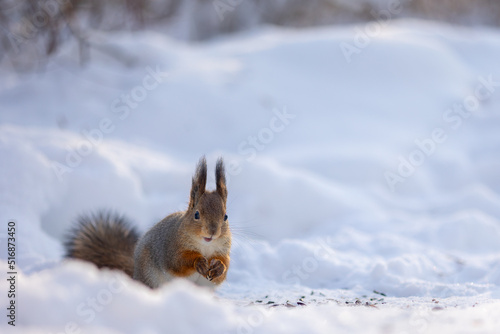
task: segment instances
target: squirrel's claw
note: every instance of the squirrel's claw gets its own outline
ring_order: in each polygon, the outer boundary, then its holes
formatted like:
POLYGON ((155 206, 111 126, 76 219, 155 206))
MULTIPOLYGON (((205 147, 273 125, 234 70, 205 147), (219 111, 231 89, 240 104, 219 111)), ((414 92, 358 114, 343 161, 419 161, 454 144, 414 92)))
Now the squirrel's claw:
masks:
POLYGON ((195 268, 199 274, 203 276, 207 276, 209 271, 208 261, 203 257, 200 257, 195 263, 195 268))
POLYGON ((218 259, 212 259, 210 262, 210 266, 208 270, 207 277, 208 280, 211 281, 216 278, 222 275, 226 269, 225 265, 218 259))

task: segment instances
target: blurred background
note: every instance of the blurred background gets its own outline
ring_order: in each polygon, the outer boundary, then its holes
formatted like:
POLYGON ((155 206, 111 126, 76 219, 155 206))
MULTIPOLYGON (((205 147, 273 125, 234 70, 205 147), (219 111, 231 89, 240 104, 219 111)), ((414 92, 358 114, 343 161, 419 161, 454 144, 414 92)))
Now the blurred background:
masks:
MULTIPOLYGON (((57 193, 44 196, 34 213, 50 236, 60 239, 75 214, 98 207, 111 207, 129 214, 145 228, 165 214, 182 208, 192 166, 202 154, 226 156, 236 218, 264 239, 277 240, 325 229, 332 233, 354 222, 365 229, 394 228, 411 212, 417 212, 424 219, 442 219, 432 215, 452 215, 461 206, 491 214, 500 192, 500 183, 494 174, 500 163, 493 153, 499 142, 494 130, 498 120, 498 40, 496 32, 500 23, 500 2, 484 0, 314 0, 310 1, 284 0, 146 0, 102 1, 46 0, 42 1, 4 0, 0 2, 1 53, 0 114, 4 135, 18 138, 26 147, 14 151, 28 154, 27 146, 42 156, 48 176, 36 180, 44 191, 57 193), (100 182, 105 174, 112 180, 104 188, 100 182), (484 99, 477 98, 477 91, 485 93, 484 99), (138 157, 149 163, 138 165, 138 157), (371 226, 370 219, 380 220, 371 226)), ((35 168, 28 164, 24 174, 30 179, 35 168)))
POLYGON ((254 221, 261 237, 276 240, 320 227, 335 231, 343 225, 332 221, 368 223, 371 217, 395 223, 410 211, 450 215, 463 203, 497 202, 500 184, 494 173, 500 164, 493 154, 499 144, 494 132, 498 119, 497 105, 498 47, 497 28, 500 23, 500 2, 484 0, 314 0, 310 1, 284 0, 146 0, 102 1, 46 0, 42 1, 4 0, 0 2, 1 53, 0 120, 5 126, 3 133, 16 134, 46 160, 50 176, 44 189, 58 189, 56 197, 45 196, 38 212, 43 225, 52 236, 60 239, 71 218, 80 211, 109 206, 125 211, 146 226, 167 212, 182 208, 191 168, 201 155, 226 155, 238 219, 254 221), (138 155, 155 156, 169 169, 153 165, 139 166, 131 151, 119 146, 136 145, 138 155), (98 184, 104 171, 118 180, 104 188, 98 184), (285 216, 295 228, 267 224, 285 216), (277 184, 257 199, 255 195, 271 180, 277 184), (105 163, 117 165, 122 174, 114 174, 105 163), (129 194, 118 190, 121 186, 134 188, 129 194), (485 92, 487 98, 479 99, 476 92, 485 92), (274 205, 269 204, 275 197, 281 199, 274 205), (34 135, 33 128, 46 134, 34 135), (179 173, 186 179, 180 184, 179 173))
POLYGON ((470 26, 498 26, 500 22, 500 2, 493 0, 335 0, 312 0, 307 2, 298 0, 111 0, 104 1, 92 0, 51 0, 39 1, 17 0, 0 0, 1 62, 9 62, 18 70, 32 70, 44 65, 45 58, 56 52, 61 45, 69 40, 75 40, 81 49, 79 61, 83 64, 90 60, 90 49, 98 49, 119 56, 112 47, 100 44, 95 35, 99 31, 129 31, 145 29, 156 30, 178 39, 191 42, 207 40, 225 34, 249 30, 261 26, 271 25, 285 27, 303 28, 318 26, 350 24, 378 20, 401 18, 416 18, 470 26))

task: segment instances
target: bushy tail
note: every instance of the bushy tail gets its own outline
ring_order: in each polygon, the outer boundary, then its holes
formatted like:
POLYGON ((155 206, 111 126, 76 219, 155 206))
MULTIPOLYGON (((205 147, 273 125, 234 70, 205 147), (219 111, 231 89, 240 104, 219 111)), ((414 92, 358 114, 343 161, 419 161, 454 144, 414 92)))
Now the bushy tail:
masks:
POLYGON ((95 214, 79 216, 78 225, 70 231, 65 241, 66 257, 84 260, 95 264, 99 268, 105 267, 113 269, 118 269, 123 271, 131 277, 133 277, 134 267, 134 257, 133 257, 135 245, 139 238, 139 234, 124 217, 108 212, 101 211, 95 214))

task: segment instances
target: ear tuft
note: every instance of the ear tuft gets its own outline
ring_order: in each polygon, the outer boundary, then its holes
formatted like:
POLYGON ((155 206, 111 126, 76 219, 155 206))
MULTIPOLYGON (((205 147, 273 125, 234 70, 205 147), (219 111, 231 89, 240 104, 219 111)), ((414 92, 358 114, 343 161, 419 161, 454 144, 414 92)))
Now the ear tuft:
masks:
POLYGON ((217 160, 215 173, 216 181, 216 190, 223 200, 226 201, 227 199, 227 191, 225 174, 225 170, 224 163, 222 157, 217 160))
POLYGON ((202 156, 199 161, 197 165, 196 171, 194 177, 193 175, 189 207, 194 209, 194 207, 203 193, 205 192, 207 176, 207 167, 206 160, 205 156, 202 156))

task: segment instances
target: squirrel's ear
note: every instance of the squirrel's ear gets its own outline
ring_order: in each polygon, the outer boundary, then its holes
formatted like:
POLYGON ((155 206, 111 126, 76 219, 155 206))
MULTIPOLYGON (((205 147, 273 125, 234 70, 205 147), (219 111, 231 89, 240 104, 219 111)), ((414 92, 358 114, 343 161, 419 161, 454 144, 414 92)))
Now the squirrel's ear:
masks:
POLYGON ((225 202, 227 199, 227 191, 225 173, 224 163, 222 158, 219 158, 217 161, 215 173, 216 179, 216 190, 217 192, 225 202))
POLYGON ((193 209, 201 196, 205 191, 207 176, 207 166, 205 156, 202 156, 199 161, 196 170, 194 177, 193 175, 189 207, 193 209))

